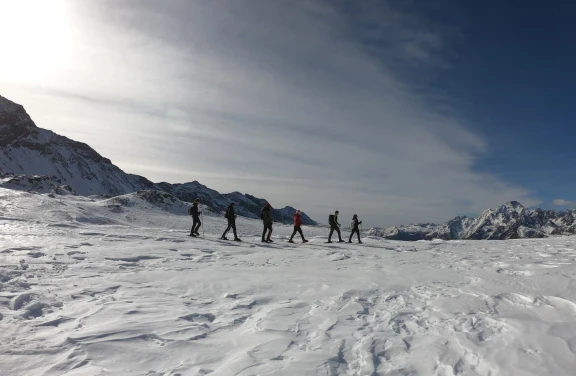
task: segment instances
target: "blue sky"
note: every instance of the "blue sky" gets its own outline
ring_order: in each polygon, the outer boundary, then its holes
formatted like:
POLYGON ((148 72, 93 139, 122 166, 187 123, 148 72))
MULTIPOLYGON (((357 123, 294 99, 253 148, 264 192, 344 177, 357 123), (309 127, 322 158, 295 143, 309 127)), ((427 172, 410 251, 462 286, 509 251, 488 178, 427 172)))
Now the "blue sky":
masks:
POLYGON ((462 2, 454 7, 446 7, 454 23, 458 24, 465 41, 458 46, 458 56, 452 63, 451 68, 443 72, 433 84, 451 95, 455 104, 469 120, 474 129, 487 139, 490 147, 476 162, 477 169, 495 174, 512 183, 527 187, 542 201, 541 207, 555 207, 552 202, 559 197, 576 200, 576 179, 572 171, 576 163, 576 156, 573 151, 576 138, 575 115, 572 94, 576 76, 576 50, 570 47, 576 38, 573 16, 576 12, 576 4, 565 2, 508 1, 495 3, 462 2))
POLYGON ((570 94, 574 56, 571 50, 570 9, 539 9, 526 2, 493 3, 365 0, 361 2, 315 0, 291 2, 257 0, 87 1, 55 0, 49 3, 36 0, 6 1, 0 37, 15 54, 0 63, 0 86, 5 96, 24 105, 39 125, 90 145, 126 171, 157 181, 182 182, 196 180, 222 192, 240 191, 268 198, 274 206, 294 205, 320 221, 336 208, 347 218, 356 212, 371 225, 386 226, 411 222, 444 221, 458 214, 476 213, 514 199, 528 206, 561 207, 573 205, 575 183, 569 171, 573 164, 570 94))

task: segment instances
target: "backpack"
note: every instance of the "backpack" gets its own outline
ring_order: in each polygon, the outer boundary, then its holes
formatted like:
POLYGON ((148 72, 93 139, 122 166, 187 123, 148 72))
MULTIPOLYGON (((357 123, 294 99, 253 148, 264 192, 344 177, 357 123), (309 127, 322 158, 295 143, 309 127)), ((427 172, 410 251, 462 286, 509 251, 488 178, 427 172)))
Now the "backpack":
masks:
POLYGON ((192 208, 191 206, 188 210, 188 215, 190 215, 191 217, 192 213, 192 208))
POLYGON ((330 215, 329 216, 329 224, 331 224, 331 225, 335 223, 334 219, 334 215, 332 214, 330 215))
POLYGON ((223 216, 227 219, 230 219, 230 208, 228 208, 225 213, 225 216, 223 216))
POLYGON ((262 208, 260 215, 260 219, 263 220, 264 220, 264 209, 266 208, 262 208))

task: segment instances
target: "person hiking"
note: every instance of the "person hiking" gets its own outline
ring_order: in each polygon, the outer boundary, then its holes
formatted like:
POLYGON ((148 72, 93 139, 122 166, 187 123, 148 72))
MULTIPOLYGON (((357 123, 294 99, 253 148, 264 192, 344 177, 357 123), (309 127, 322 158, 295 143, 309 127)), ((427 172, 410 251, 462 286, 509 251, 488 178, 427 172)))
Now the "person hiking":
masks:
POLYGON ((235 221, 236 217, 234 209, 235 207, 235 203, 231 203, 228 207, 226 212, 225 217, 228 221, 228 225, 227 228, 223 234, 221 238, 221 239, 226 240, 227 240, 226 235, 232 228, 234 236, 234 241, 241 241, 241 240, 237 235, 235 221))
POLYGON ((263 229, 262 238, 262 242, 273 242, 273 240, 271 240, 272 229, 273 219, 271 213, 271 206, 268 202, 265 207, 262 209, 261 214, 261 218, 263 221, 264 228, 263 229), (268 232, 267 237, 266 234, 267 230, 268 232))
POLYGON ((305 239, 301 228, 302 224, 302 220, 301 211, 297 210, 293 217, 294 219, 294 230, 292 235, 290 238, 289 243, 294 243, 293 239, 297 232, 299 233, 302 239, 303 243, 305 243, 309 241, 305 239))
POLYGON ((189 236, 194 237, 198 236, 200 235, 198 231, 201 225, 200 216, 201 213, 198 206, 200 202, 200 198, 196 198, 193 203, 192 207, 189 210, 189 215, 191 215, 193 219, 193 224, 191 230, 191 232, 189 236))
POLYGON ((339 242, 344 242, 341 237, 340 226, 339 222, 338 224, 338 220, 339 210, 335 211, 335 214, 329 216, 330 231, 328 239, 328 243, 332 243, 331 238, 333 234, 334 231, 336 231, 338 235, 339 239, 339 242))
POLYGON ((357 234, 358 238, 358 243, 362 244, 362 242, 360 238, 360 234, 359 225, 363 222, 358 220, 358 215, 356 214, 353 215, 352 228, 352 232, 350 235, 350 237, 348 243, 352 243, 352 238, 355 233, 357 234))

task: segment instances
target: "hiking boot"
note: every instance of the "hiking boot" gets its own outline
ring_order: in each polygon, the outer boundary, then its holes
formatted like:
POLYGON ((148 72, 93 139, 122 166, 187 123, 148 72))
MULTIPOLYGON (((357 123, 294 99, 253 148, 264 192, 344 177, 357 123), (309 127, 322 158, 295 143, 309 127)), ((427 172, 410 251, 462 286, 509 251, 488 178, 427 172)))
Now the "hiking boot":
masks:
POLYGON ((345 241, 341 239, 337 242, 341 243, 345 242, 345 241))
POLYGON ((197 232, 195 232, 193 233, 197 236, 199 236, 201 235, 197 232))
POLYGON ((265 240, 269 243, 273 243, 274 241, 270 239, 265 240))
POLYGON ((351 239, 350 241, 349 239, 348 243, 352 243, 351 239))
POLYGON ((291 239, 287 242, 289 243, 293 243, 295 242, 291 239))
POLYGON ((197 237, 198 236, 194 234, 191 234, 187 236, 193 237, 197 237))
POLYGON ((307 243, 308 241, 309 240, 303 239, 303 243, 307 243))
POLYGON ((267 240, 263 239, 262 239, 261 242, 265 242, 266 244, 267 240))
POLYGON ((223 236, 219 239, 224 240, 228 240, 228 238, 224 236, 223 236))
POLYGON ((330 240, 328 240, 327 243, 334 243, 330 240))
POLYGON ((235 238, 234 241, 239 242, 243 241, 239 238, 235 238))
POLYGON ((360 244, 363 244, 363 242, 361 241, 357 242, 360 244))

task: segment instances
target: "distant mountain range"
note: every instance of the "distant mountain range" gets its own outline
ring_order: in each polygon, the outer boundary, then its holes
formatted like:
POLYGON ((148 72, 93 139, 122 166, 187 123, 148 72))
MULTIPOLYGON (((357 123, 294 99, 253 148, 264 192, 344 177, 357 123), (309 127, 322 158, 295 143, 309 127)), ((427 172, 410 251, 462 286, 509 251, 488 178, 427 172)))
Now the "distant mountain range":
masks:
MULTIPOLYGON (((191 202, 197 197, 215 212, 224 212, 230 202, 236 202, 236 214, 250 218, 259 218, 261 208, 266 204, 267 200, 237 192, 222 194, 195 181, 183 184, 155 183, 141 176, 126 173, 86 144, 78 142, 44 129, 38 128, 22 106, 0 96, 0 186, 7 188, 28 190, 47 193, 52 192, 60 194, 78 194, 84 196, 96 195, 109 197, 122 195, 138 191, 163 191, 182 201, 191 202)), ((277 222, 291 223, 295 209, 288 206, 281 209, 273 209, 273 216, 277 222)), ((303 222, 306 226, 318 224, 304 213, 303 222)))
POLYGON ((388 239, 410 241, 440 239, 449 240, 453 239, 488 240, 499 240, 525 238, 542 238, 553 235, 576 235, 576 210, 559 211, 538 209, 532 210, 527 209, 515 200, 500 206, 497 210, 489 209, 477 217, 473 218, 462 216, 457 217, 443 224, 423 224, 396 226, 385 229, 374 228, 369 231, 371 235, 383 237, 388 239))

